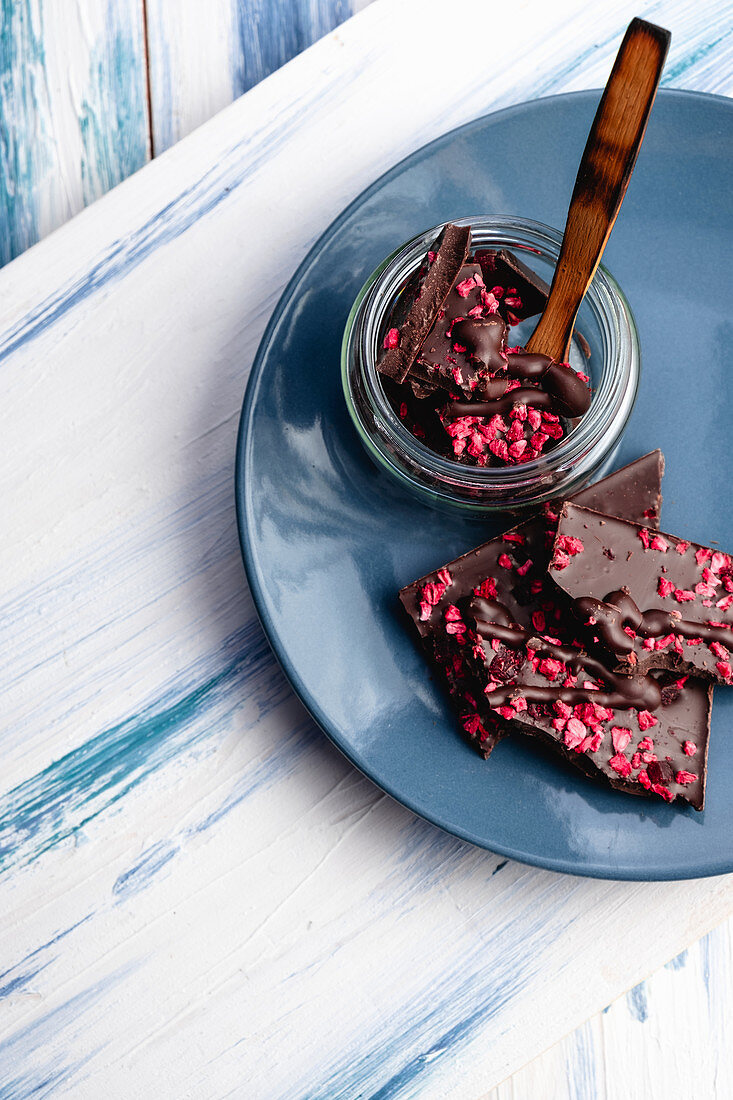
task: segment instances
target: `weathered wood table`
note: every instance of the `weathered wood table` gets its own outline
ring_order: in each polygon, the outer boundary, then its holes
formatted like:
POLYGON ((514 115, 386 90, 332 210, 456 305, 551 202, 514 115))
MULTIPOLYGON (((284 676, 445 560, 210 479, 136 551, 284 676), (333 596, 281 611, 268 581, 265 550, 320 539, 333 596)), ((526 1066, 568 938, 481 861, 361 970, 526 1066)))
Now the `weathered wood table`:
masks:
MULTIPOLYGON (((643 13, 674 31, 665 84, 733 94, 733 6, 728 2, 601 3, 378 0, 176 145, 177 137, 251 83, 240 64, 260 64, 243 21, 267 6, 119 0, 63 6, 25 2, 8 14, 0 108, 5 122, 5 260, 150 157, 169 144, 170 150, 0 272, 2 760, 0 780, 0 1097, 282 1097, 631 1098, 733 1096, 733 1062, 722 1033, 730 1005, 732 877, 666 884, 597 883, 506 862, 451 838, 392 802, 352 768, 314 727, 280 673, 253 612, 237 545, 232 484, 235 433, 249 366, 278 294, 314 240, 344 205, 389 165, 441 132, 492 109, 548 93, 601 85, 628 18, 643 13), (447 47, 446 12, 471 46, 447 47), (425 57, 444 54, 425 81, 425 57)), ((333 4, 319 31, 337 23, 350 6, 333 4)), ((288 20, 287 5, 271 4, 270 19, 288 20)))

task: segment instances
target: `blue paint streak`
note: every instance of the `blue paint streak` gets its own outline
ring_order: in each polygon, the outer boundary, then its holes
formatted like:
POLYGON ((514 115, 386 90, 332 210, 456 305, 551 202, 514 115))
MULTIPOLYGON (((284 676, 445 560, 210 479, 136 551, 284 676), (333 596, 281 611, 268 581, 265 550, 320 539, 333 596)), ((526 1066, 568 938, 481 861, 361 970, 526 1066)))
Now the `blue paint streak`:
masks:
POLYGON ((290 689, 272 655, 258 621, 253 620, 229 639, 214 660, 216 671, 195 683, 169 685, 148 708, 97 735, 0 798, 0 873, 35 861, 42 853, 74 833, 115 803, 170 759, 212 738, 246 697, 266 713, 290 695, 290 689))
POLYGON ((138 8, 133 23, 130 18, 133 8, 123 0, 107 0, 106 9, 107 33, 92 51, 88 84, 81 105, 79 123, 84 153, 81 166, 84 205, 90 203, 143 166, 148 158, 148 125, 146 101, 146 77, 142 27, 138 8))
POLYGON ((89 920, 94 914, 90 913, 67 928, 57 933, 49 940, 35 948, 15 964, 4 971, 0 973, 0 982, 6 982, 0 988, 0 998, 23 989, 56 959, 56 954, 38 965, 34 964, 27 968, 28 963, 38 959, 41 954, 57 944, 89 920), (23 967, 27 967, 20 975, 16 973, 23 967))
POLYGON ((46 967, 50 963, 47 962, 24 972, 11 979, 4 984, 0 986, 0 999, 4 998, 25 989, 46 967))
POLYGON ((18 1031, 0 1045, 0 1099, 5 1100, 25 1100, 29 1097, 43 1097, 51 1095, 80 1072, 103 1047, 90 1051, 83 1057, 71 1063, 60 1054, 49 1055, 45 1052, 57 1045, 61 1034, 66 1033, 63 1040, 67 1050, 78 1045, 88 1027, 83 1015, 96 1006, 102 998, 139 968, 140 962, 135 962, 119 969, 18 1031))
MULTIPOLYGON (((0 46, 0 259, 2 265, 35 243, 41 234, 41 194, 48 194, 53 218, 62 220, 78 210, 70 207, 69 191, 61 169, 60 134, 54 131, 56 88, 49 84, 43 4, 2 0, 0 46)), ((83 151, 80 165, 85 205, 144 164, 147 157, 147 115, 145 103, 145 71, 139 8, 125 0, 107 0, 104 32, 92 45, 89 72, 83 82, 79 121, 83 151)))
POLYGON ((713 1015, 713 991, 711 983, 713 972, 712 962, 713 942, 714 933, 710 932, 700 942, 700 946, 702 967, 701 967, 706 996, 706 1002, 709 1016, 713 1015))
POLYGON ((169 841, 161 841, 145 851, 138 861, 126 871, 119 875, 113 886, 112 891, 117 898, 126 900, 144 889, 153 877, 157 876, 175 857, 179 850, 178 845, 173 844, 169 841))
MULTIPOLYGON (((452 1057, 475 1038, 477 1030, 499 1015, 535 977, 538 960, 550 937, 541 900, 522 919, 523 941, 533 945, 531 956, 510 949, 501 954, 482 942, 461 962, 461 975, 451 966, 418 999, 405 1005, 406 1014, 385 1023, 385 1034, 370 1039, 368 1053, 355 1057, 346 1057, 340 1065, 330 1068, 324 1080, 307 1089, 308 1100, 345 1100, 368 1095, 371 1100, 388 1100, 401 1094, 418 1095, 423 1081, 446 1056, 452 1057), (475 1007, 455 1022, 456 1007, 470 1003, 475 1007), (401 1057, 407 1060, 384 1080, 389 1065, 401 1057), (419 1053, 409 1055, 410 1048, 419 1048, 419 1053), (371 1082, 382 1081, 374 1091, 371 1082), (432 1031, 437 1037, 427 1040, 432 1031)), ((501 942, 510 930, 505 927, 491 927, 491 943, 501 942)))
POLYGON ((269 786, 293 773, 302 759, 315 744, 321 744, 323 740, 322 734, 311 720, 307 720, 296 727, 274 752, 247 773, 227 797, 223 804, 195 825, 190 827, 186 832, 187 838, 205 832, 222 820, 245 800, 258 791, 269 786))
POLYGON ((129 869, 118 876, 112 891, 118 902, 126 900, 147 888, 158 876, 182 851, 186 841, 209 830, 256 792, 282 780, 294 772, 303 757, 315 743, 322 743, 322 736, 311 720, 307 719, 293 730, 265 760, 250 768, 220 806, 194 825, 186 827, 177 839, 161 841, 147 849, 129 869))
POLYGON ((588 1022, 576 1030, 572 1037, 572 1052, 568 1067, 567 1077, 568 1091, 570 1100, 588 1100, 599 1095, 596 1077, 596 1055, 594 1047, 592 1025, 588 1022))
POLYGON ((241 95, 347 19, 353 14, 354 6, 351 0, 235 0, 236 32, 238 52, 233 59, 233 96, 241 95))
POLYGON ((638 1022, 643 1023, 648 1019, 648 1002, 645 982, 641 982, 626 994, 627 1007, 632 1017, 636 1019, 638 1022))
POLYGON ((1 26, 0 41, 0 165, 0 265, 4 264, 37 241, 39 217, 38 185, 49 169, 49 151, 47 141, 34 123, 38 118, 38 74, 42 72, 45 62, 42 36, 36 33, 28 6, 13 0, 2 0, 0 7, 1 26))
MULTIPOLYGON (((674 81, 676 81, 693 66, 698 65, 708 57, 714 50, 733 35, 733 26, 729 26, 727 30, 712 41, 705 41, 694 47, 681 57, 669 63, 665 68, 662 84, 667 87, 674 81)), ((707 31, 710 25, 709 23, 703 28, 707 31)), ((730 19, 730 7, 727 13, 730 19)))
POLYGON ((675 971, 683 969, 686 965, 688 958, 688 949, 685 949, 677 956, 665 964, 665 968, 675 971))

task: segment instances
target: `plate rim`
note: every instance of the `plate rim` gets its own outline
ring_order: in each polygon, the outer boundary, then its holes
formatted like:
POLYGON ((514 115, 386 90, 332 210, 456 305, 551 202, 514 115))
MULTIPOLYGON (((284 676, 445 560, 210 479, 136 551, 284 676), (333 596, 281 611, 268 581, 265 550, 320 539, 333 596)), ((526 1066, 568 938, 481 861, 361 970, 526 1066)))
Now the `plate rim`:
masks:
MULTIPOLYGON (((684 865, 672 871, 656 865, 642 869, 629 863, 612 867, 602 863, 585 863, 578 867, 570 860, 521 851, 504 844, 491 844, 459 825, 447 824, 395 789, 388 778, 377 777, 355 748, 343 739, 339 731, 332 729, 319 704, 293 666, 286 646, 274 625, 264 598, 264 586, 258 571, 252 538, 247 487, 247 441, 256 404, 257 391, 269 350, 285 314, 284 307, 313 262, 355 209, 413 162, 423 158, 427 153, 484 124, 490 119, 506 118, 541 103, 568 99, 596 101, 603 89, 586 89, 538 97, 489 112, 449 130, 409 153, 380 175, 349 202, 315 240, 285 286, 268 321, 254 357, 244 393, 236 441, 234 490, 238 535, 245 572, 255 608, 269 645, 285 677, 312 719, 329 740, 370 782, 417 816, 451 835, 498 856, 541 869, 579 877, 618 881, 677 881, 722 875, 733 871, 733 857, 725 861, 706 860, 706 864, 684 865)), ((662 87, 658 97, 694 99, 726 106, 733 111, 733 98, 721 94, 662 87)))

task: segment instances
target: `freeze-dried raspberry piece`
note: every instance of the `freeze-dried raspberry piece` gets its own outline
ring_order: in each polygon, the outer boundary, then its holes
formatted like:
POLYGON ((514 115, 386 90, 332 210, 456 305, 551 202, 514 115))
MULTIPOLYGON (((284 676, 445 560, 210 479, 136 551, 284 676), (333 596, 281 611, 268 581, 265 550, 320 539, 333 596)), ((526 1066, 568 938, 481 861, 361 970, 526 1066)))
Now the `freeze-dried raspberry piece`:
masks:
POLYGON ((543 676, 550 680, 554 680, 560 675, 565 673, 565 666, 560 660, 549 658, 543 658, 538 665, 538 672, 543 676))
POLYGON ((473 590, 473 594, 481 596, 485 598, 496 599, 497 597, 497 590, 495 581, 493 577, 488 577, 483 579, 479 585, 473 590))
POLYGON ((623 753, 633 737, 630 729, 615 726, 611 728, 612 743, 617 753, 623 753))
POLYGON ((421 589, 420 602, 420 618, 424 621, 430 617, 433 607, 440 601, 446 590, 446 583, 441 583, 429 582, 421 589))
POLYGON ((608 762, 610 767, 621 776, 625 778, 631 774, 632 769, 630 761, 621 753, 616 753, 608 762))
POLYGON ((675 780, 678 783, 684 785, 688 785, 697 781, 698 776, 695 774, 685 770, 681 770, 676 773, 675 780))
POLYGON ((455 289, 458 295, 463 298, 468 297, 470 291, 476 287, 477 283, 474 276, 469 276, 457 284, 456 283, 455 289))
POLYGON ((695 592, 688 590, 676 589, 674 593, 674 599, 678 602, 687 602, 695 600, 695 592))

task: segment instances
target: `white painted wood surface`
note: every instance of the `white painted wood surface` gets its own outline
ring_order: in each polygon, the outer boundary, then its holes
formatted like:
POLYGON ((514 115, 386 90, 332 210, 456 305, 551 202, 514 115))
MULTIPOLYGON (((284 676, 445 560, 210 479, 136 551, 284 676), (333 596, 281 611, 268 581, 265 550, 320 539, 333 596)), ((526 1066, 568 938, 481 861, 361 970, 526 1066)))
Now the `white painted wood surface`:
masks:
POLYGON ((149 154, 143 21, 141 0, 16 0, 3 6, 0 30, 0 227, 0 266, 40 239, 145 163, 149 154))
MULTIPOLYGON (((569 4, 565 21, 534 0, 501 12, 473 0, 453 4, 479 37, 518 41, 510 72, 489 76, 454 57, 407 116, 394 115, 393 103, 408 96, 443 13, 438 3, 378 2, 0 274, 0 413, 7 461, 0 470, 3 578, 2 647, 8 675, 2 710, 0 1095, 323 1096, 480 1096, 733 911, 733 880, 651 885, 586 882, 508 864, 446 837, 382 796, 329 747, 292 698, 262 638, 245 588, 234 531, 231 474, 235 429, 247 369, 276 296, 310 244, 345 202, 400 156, 461 121, 527 96, 602 83, 624 23, 641 9, 621 4, 612 14, 569 4), (628 951, 630 932, 642 926, 658 932, 628 951)), ((590 1096, 594 1070, 598 1095, 653 1097, 660 1080, 731 1086, 719 1013, 730 954, 728 931, 689 952, 687 966, 666 971, 496 1090, 496 1097, 590 1096), (714 1030, 697 1073, 674 1040, 705 1006, 714 1030), (660 1007, 692 970, 702 977, 672 1027, 660 1007), (664 1054, 656 1061, 637 1033, 656 1019, 664 1054), (550 1067, 555 1084, 535 1092, 550 1067)), ((730 39, 710 32, 730 19, 730 5, 709 4, 706 18, 661 3, 652 12, 677 35, 667 82, 727 93, 733 82, 730 39)))

